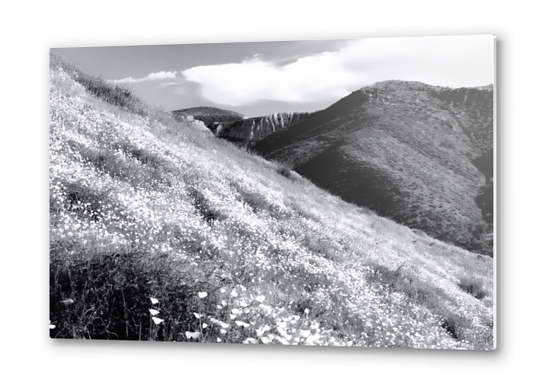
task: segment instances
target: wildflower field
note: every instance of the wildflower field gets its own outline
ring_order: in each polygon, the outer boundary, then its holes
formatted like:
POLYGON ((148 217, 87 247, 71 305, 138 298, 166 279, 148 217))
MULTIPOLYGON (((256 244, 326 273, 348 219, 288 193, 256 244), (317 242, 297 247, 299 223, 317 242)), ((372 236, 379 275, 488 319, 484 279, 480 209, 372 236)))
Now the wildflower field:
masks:
POLYGON ((281 165, 263 159, 211 135, 201 123, 193 120, 180 121, 139 101, 131 91, 90 76, 60 58, 52 54, 50 80, 50 334, 52 338, 143 340, 189 342, 494 350, 493 261, 439 241, 337 198, 281 165))

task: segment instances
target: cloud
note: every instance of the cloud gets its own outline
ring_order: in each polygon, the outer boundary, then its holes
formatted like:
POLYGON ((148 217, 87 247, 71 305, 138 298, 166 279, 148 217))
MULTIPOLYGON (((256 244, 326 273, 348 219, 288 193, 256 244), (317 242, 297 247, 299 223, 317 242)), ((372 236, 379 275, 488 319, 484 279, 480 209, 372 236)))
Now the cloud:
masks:
POLYGON ((109 82, 122 83, 137 83, 150 81, 154 81, 168 79, 176 79, 178 71, 161 71, 159 72, 154 72, 144 77, 140 78, 127 77, 122 79, 116 80, 109 80, 109 82))
POLYGON ((163 88, 170 87, 168 86, 180 85, 186 83, 186 80, 182 78, 175 78, 175 80, 173 81, 164 82, 159 84, 158 87, 163 88))
POLYGON ((352 41, 337 50, 304 56, 283 66, 277 61, 264 60, 256 55, 250 59, 237 63, 193 67, 180 72, 187 81, 198 84, 202 96, 214 103, 232 106, 248 105, 264 100, 294 103, 305 103, 320 100, 336 100, 361 87, 380 81, 393 79, 422 81, 429 84, 455 87, 483 85, 493 82, 494 39, 490 36, 446 36, 406 38, 387 38, 367 39, 352 41))

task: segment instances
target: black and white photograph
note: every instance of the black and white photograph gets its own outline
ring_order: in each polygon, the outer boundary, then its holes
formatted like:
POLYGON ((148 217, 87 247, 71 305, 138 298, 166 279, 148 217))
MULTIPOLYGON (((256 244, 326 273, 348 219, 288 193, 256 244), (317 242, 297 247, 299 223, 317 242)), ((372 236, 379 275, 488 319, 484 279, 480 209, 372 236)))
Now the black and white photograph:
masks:
POLYGON ((2 190, 1 325, 5 382, 53 383, 154 383, 160 381, 211 383, 439 383, 444 384, 513 382, 538 375, 541 259, 539 253, 540 181, 540 63, 537 40, 541 30, 536 4, 460 0, 447 4, 427 0, 364 2, 337 0, 330 3, 277 0, 272 2, 230 1, 140 2, 96 0, 92 2, 7 2, 2 29, 2 190))
POLYGON ((389 348, 494 351, 496 347, 496 107, 496 37, 490 33, 372 38, 187 44, 51 47, 49 59, 49 337, 55 339, 116 340, 233 344, 254 344, 304 347, 389 348))

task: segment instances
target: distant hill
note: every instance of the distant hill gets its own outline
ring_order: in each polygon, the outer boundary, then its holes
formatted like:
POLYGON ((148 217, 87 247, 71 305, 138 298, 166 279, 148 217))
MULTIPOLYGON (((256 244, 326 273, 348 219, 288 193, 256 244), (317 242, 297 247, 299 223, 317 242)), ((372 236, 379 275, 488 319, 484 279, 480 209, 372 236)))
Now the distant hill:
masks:
POLYGON ((201 107, 195 107, 183 109, 176 110, 171 112, 175 118, 181 117, 185 117, 192 116, 194 119, 202 121, 209 128, 214 122, 221 121, 231 121, 242 120, 245 116, 239 113, 219 108, 213 107, 199 106, 201 107))
POLYGON ((217 137, 220 137, 232 142, 241 143, 243 146, 252 147, 259 141, 270 135, 302 121, 311 114, 307 113, 301 113, 283 112, 240 120, 234 121, 216 122, 210 127, 217 137))
POLYGON ((303 121, 281 132, 273 134, 256 143, 255 150, 268 158, 285 164, 324 188, 348 201, 373 209, 380 214, 441 239, 480 253, 492 254, 492 236, 491 213, 492 189, 486 186, 485 174, 492 170, 493 128, 493 93, 492 86, 454 89, 427 85, 419 82, 385 81, 356 91, 324 110, 312 114, 303 121))
POLYGON ((289 126, 296 124, 304 120, 310 113, 286 112, 278 113, 256 117, 247 118, 239 113, 212 107, 196 107, 173 111, 172 113, 176 119, 182 119, 190 116, 195 119, 203 122, 213 133, 216 136, 241 145, 247 147, 251 147, 258 141, 289 126))

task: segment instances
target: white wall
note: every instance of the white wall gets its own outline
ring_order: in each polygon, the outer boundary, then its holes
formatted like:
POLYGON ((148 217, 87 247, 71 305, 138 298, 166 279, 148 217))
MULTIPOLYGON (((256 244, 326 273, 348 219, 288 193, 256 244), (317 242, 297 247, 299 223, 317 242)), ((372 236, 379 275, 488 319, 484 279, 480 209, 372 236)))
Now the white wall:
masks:
POLYGON ((298 2, 287 0, 264 2, 234 0, 224 1, 163 2, 105 1, 80 2, 51 0, 47 2, 10 2, 4 8, 2 25, 1 128, 2 203, 1 238, 4 245, 0 253, 1 315, 2 374, 8 382, 42 382, 69 383, 182 381, 215 382, 342 382, 346 381, 467 383, 509 381, 534 372, 538 362, 540 304, 538 283, 541 266, 538 217, 541 209, 531 203, 539 197, 535 188, 540 176, 538 155, 542 129, 537 114, 540 107, 539 49, 540 23, 535 3, 480 1, 363 1, 298 2), (467 33, 492 33, 498 35, 499 67, 499 290, 499 327, 498 352, 489 353, 268 347, 56 341, 48 340, 48 184, 48 51, 49 47, 76 46, 287 40, 467 33))

